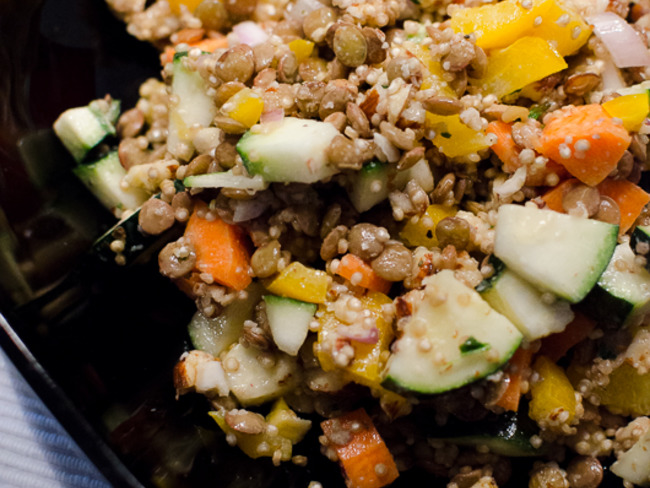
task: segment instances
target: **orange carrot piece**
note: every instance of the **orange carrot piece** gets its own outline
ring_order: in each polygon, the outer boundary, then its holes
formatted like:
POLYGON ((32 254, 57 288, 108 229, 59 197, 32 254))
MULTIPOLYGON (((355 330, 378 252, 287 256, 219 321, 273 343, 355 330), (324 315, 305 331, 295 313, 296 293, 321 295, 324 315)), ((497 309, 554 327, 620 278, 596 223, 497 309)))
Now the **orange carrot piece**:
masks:
POLYGON ((575 316, 572 322, 567 325, 564 331, 550 335, 542 339, 542 343, 540 353, 555 362, 564 357, 569 350, 587 337, 595 327, 596 322, 579 312, 575 312, 575 316))
POLYGON ((349 412, 339 417, 323 421, 321 427, 325 435, 331 441, 330 445, 336 452, 344 474, 348 488, 380 488, 389 484, 397 478, 399 474, 392 455, 365 410, 362 408, 355 411, 349 412))
POLYGON ((503 163, 506 171, 511 173, 521 166, 518 156, 517 146, 512 136, 512 125, 498 120, 496 120, 489 123, 487 127, 486 132, 490 134, 494 134, 497 138, 496 143, 490 146, 493 151, 503 163))
POLYGON ((194 211, 189 220, 185 231, 185 235, 193 245, 196 253, 196 268, 199 272, 211 274, 214 280, 219 283, 237 290, 244 290, 252 280, 249 274, 249 266, 250 260, 243 233, 239 227, 225 222, 218 217, 213 220, 208 220, 198 216, 198 212, 194 211))
POLYGON ((564 213, 563 200, 564 195, 575 185, 579 183, 579 180, 572 178, 562 182, 547 192, 541 197, 549 209, 559 212, 564 213))
POLYGON ((570 173, 581 181, 593 187, 603 181, 614 168, 631 142, 631 136, 620 123, 616 123, 612 117, 598 104, 590 104, 579 106, 568 106, 553 112, 553 117, 543 129, 538 150, 543 155, 565 167, 570 173))
POLYGON ((345 278, 354 284, 368 289, 386 294, 389 292, 392 284, 390 281, 384 279, 377 275, 370 265, 357 256, 353 254, 348 253, 341 258, 339 264, 336 268, 336 274, 345 278))
POLYGON ((602 182, 597 187, 601 195, 609 197, 616 202, 619 208, 621 217, 619 231, 620 236, 631 228, 643 209, 650 201, 650 195, 638 186, 631 182, 626 180, 615 180, 607 178, 602 182))
POLYGON ((505 370, 505 373, 508 380, 508 386, 496 403, 506 410, 517 412, 521 396, 521 385, 524 373, 530 366, 533 354, 531 349, 526 349, 519 347, 510 360, 505 370))
MULTIPOLYGON (((198 48, 205 52, 214 52, 215 50, 228 47, 228 41, 226 36, 221 35, 216 37, 210 37, 194 42, 187 44, 192 48, 198 48)), ((167 46, 161 56, 161 64, 164 65, 173 61, 175 51, 175 47, 167 46)))
MULTIPOLYGON (((490 147, 503 163, 505 172, 510 173, 514 173, 522 164, 519 159, 520 149, 516 144, 512 136, 512 125, 498 120, 489 123, 485 132, 497 135, 497 142, 490 147)), ((561 178, 566 177, 566 170, 561 165, 549 160, 545 166, 541 167, 532 165, 528 167, 528 172, 526 176, 526 185, 531 186, 542 186, 546 184, 546 178, 548 174, 555 173, 561 178)))

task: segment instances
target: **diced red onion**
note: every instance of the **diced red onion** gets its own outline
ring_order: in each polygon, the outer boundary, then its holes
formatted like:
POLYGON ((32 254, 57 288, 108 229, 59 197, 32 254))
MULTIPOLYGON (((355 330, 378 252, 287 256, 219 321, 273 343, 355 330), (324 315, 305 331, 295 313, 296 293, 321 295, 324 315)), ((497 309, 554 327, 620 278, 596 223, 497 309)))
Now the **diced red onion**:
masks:
POLYGON ((634 29, 621 17, 611 12, 604 12, 590 17, 586 20, 593 25, 594 32, 603 43, 609 52, 615 64, 618 68, 625 68, 650 66, 650 52, 644 42, 634 29))
POLYGON ((378 342, 379 338, 379 332, 377 327, 372 327, 367 329, 358 327, 350 326, 346 326, 338 328, 340 335, 348 339, 358 342, 368 344, 374 344, 378 342))
POLYGON ((233 219, 232 219, 234 223, 238 223, 248 221, 258 217, 263 214, 270 204, 269 200, 264 198, 255 198, 250 200, 232 200, 231 206, 232 204, 234 206, 233 219))
POLYGON ((239 43, 248 45, 254 47, 267 41, 269 37, 267 33, 256 23, 252 21, 245 21, 235 25, 232 29, 239 43))
POLYGON ((265 123, 281 121, 284 116, 284 110, 280 108, 274 109, 262 113, 260 121, 263 125, 265 123))

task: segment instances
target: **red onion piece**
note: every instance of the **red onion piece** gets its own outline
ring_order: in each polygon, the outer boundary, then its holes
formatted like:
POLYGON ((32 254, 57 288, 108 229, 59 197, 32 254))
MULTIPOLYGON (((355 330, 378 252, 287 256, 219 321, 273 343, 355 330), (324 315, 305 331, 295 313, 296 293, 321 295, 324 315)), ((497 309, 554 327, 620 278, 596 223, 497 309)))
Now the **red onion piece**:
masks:
POLYGON ((594 32, 603 43, 609 52, 615 65, 619 68, 641 67, 650 66, 650 52, 644 42, 634 29, 621 17, 611 12, 604 12, 588 18, 587 21, 593 25, 594 32))
POLYGON ((233 200, 232 206, 234 207, 233 215, 232 219, 234 223, 238 223, 248 221, 258 217, 263 214, 269 205, 269 201, 265 199, 253 199, 249 200, 233 200))
POLYGON ((252 21, 245 21, 238 24, 234 25, 232 29, 239 43, 248 45, 252 47, 263 43, 267 41, 269 37, 267 33, 256 23, 252 21))
POLYGON ((372 327, 367 329, 353 326, 345 326, 339 328, 340 335, 348 339, 358 342, 368 344, 374 344, 378 342, 379 338, 379 331, 377 327, 372 327))
POLYGON ((284 110, 280 108, 278 109, 273 109, 262 113, 260 121, 263 125, 265 123, 281 121, 284 116, 284 110))

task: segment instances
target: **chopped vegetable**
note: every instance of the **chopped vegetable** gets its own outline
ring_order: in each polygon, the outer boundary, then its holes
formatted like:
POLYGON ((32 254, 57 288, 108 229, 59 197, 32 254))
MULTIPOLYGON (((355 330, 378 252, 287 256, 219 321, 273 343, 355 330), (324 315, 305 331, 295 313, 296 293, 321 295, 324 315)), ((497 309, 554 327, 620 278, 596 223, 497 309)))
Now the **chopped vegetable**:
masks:
POLYGON ((426 117, 426 127, 433 131, 436 135, 432 137, 432 142, 445 155, 453 158, 467 156, 485 149, 489 146, 489 139, 483 130, 476 130, 468 126, 462 122, 459 115, 452 115, 446 116, 438 115, 427 112, 426 117))
POLYGON ((566 326, 565 330, 561 332, 553 334, 543 339, 540 353, 555 362, 564 357, 571 348, 587 338, 594 329, 596 325, 595 321, 580 313, 575 311, 575 316, 572 322, 566 326))
POLYGON ((347 488, 380 488, 393 482, 399 475, 394 459, 374 425, 373 421, 363 409, 359 409, 321 423, 324 434, 331 441, 329 445, 336 453, 345 476, 347 488))
POLYGON ((297 62, 299 63, 310 57, 314 49, 314 43, 311 41, 303 39, 295 39, 288 44, 290 50, 295 54, 297 62))
MULTIPOLYGON (((609 197, 617 204, 620 214, 619 235, 625 234, 632 226, 641 213, 647 203, 650 202, 650 195, 643 190, 637 185, 627 180, 616 180, 611 178, 607 178, 596 186, 601 197, 609 197)), ((558 212, 564 212, 563 200, 566 194, 580 182, 576 179, 570 179, 565 181, 543 195, 542 200, 546 203, 547 207, 558 212)))
POLYGON ((185 235, 192 245, 196 253, 196 269, 203 273, 209 274, 217 282, 237 290, 244 290, 252 281, 249 271, 250 259, 243 233, 239 227, 227 223, 215 215, 213 221, 199 216, 198 209, 193 212, 189 220, 185 231, 185 235))
POLYGON ((650 99, 647 93, 640 93, 621 96, 608 101, 602 105, 605 110, 611 117, 615 117, 621 119, 626 130, 630 132, 638 132, 650 111, 650 99))
POLYGON ((625 128, 608 114, 600 105, 591 104, 580 106, 568 106, 553 112, 552 118, 544 127, 540 141, 539 152, 545 156, 562 165, 574 176, 583 182, 591 186, 595 186, 606 178, 616 167, 618 162, 631 142, 631 137, 625 128))
POLYGON ((515 412, 518 411, 520 399, 522 394, 521 391, 522 382, 531 362, 533 354, 532 349, 520 347, 514 354, 509 361, 504 371, 508 384, 508 386, 495 403, 506 410, 515 412))
POLYGON ((574 390, 563 369, 545 356, 539 356, 533 365, 533 369, 538 378, 532 380, 530 388, 531 398, 529 409, 529 415, 535 421, 548 423, 558 421, 563 424, 570 424, 575 416, 577 403, 574 390))
POLYGON ((349 379, 372 388, 379 388, 382 380, 382 374, 388 354, 389 347, 394 337, 392 323, 384 314, 383 307, 388 306, 392 303, 392 299, 381 293, 372 291, 363 296, 349 298, 360 301, 363 310, 369 312, 363 316, 364 320, 349 324, 339 319, 334 311, 330 311, 326 305, 321 305, 318 315, 320 326, 318 334, 318 341, 315 353, 324 371, 334 371, 341 368, 349 379), (353 357, 347 356, 344 348, 351 345, 353 349, 353 357))
POLYGON ((348 253, 342 257, 339 263, 336 267, 336 274, 337 274, 351 281, 351 283, 368 289, 386 294, 390 289, 392 283, 380 277, 374 272, 371 266, 356 255, 348 253))
MULTIPOLYGON (((197 48, 204 52, 211 53, 218 49, 227 48, 228 46, 228 41, 226 36, 218 35, 219 36, 206 38, 199 41, 188 43, 189 49, 197 48)), ((161 55, 160 60, 162 65, 173 62, 176 51, 176 48, 172 46, 167 46, 161 55)))
POLYGON ((264 103, 261 96, 250 88, 244 88, 227 100, 221 108, 222 112, 229 117, 239 122, 249 129, 259 121, 264 108, 264 103))
POLYGON ((400 232, 400 238, 408 245, 412 247, 421 246, 432 248, 439 245, 435 232, 437 224, 444 218, 454 216, 457 212, 457 208, 438 204, 432 204, 427 209, 425 213, 415 221, 409 220, 404 226, 400 232))
POLYGON ((630 229, 641 213, 646 205, 650 202, 650 195, 638 186, 627 180, 615 180, 608 177, 598 185, 598 189, 601 195, 611 198, 618 206, 620 213, 619 235, 622 235, 630 229))
POLYGON ((594 27, 594 32, 600 39, 606 47, 614 62, 618 68, 624 68, 650 66, 650 53, 646 44, 632 27, 625 20, 615 13, 607 11, 591 17, 587 19, 594 27))
POLYGON ((275 294, 311 303, 324 303, 327 298, 327 292, 330 286, 331 278, 323 271, 307 267, 298 262, 293 262, 285 268, 274 278, 265 285, 266 289, 275 294))
POLYGON ((553 0, 534 0, 527 5, 517 0, 506 0, 497 3, 476 7, 455 10, 451 16, 451 26, 454 30, 468 34, 474 33, 477 37, 477 45, 484 49, 490 49, 506 47, 526 35, 534 36, 553 42, 556 50, 563 56, 574 53, 588 40, 591 30, 579 15, 564 4, 553 0))
POLYGON ((625 362, 609 375, 609 383, 604 388, 600 395, 601 403, 613 412, 618 414, 639 416, 642 415, 650 415, 650 373, 640 374, 629 362, 625 362))
POLYGON ((500 98, 517 91, 534 82, 567 68, 567 64, 546 40, 536 37, 522 37, 506 48, 491 53, 489 57, 485 75, 475 82, 485 94, 490 93, 500 98))

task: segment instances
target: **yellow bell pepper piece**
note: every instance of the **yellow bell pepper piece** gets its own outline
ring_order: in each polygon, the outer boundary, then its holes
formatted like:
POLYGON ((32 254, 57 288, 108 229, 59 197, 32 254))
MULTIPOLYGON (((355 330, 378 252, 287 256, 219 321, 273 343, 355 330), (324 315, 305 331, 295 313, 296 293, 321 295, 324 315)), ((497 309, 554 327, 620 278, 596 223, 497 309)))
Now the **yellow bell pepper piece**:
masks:
POLYGON ((591 35, 592 29, 583 19, 579 14, 556 0, 547 1, 541 2, 538 7, 533 9, 539 12, 535 19, 534 26, 532 30, 525 32, 529 35, 542 38, 548 41, 560 55, 565 56, 572 54, 579 50, 587 41, 591 35))
POLYGON ((521 89, 527 85, 567 68, 566 61, 550 45, 546 40, 535 37, 523 37, 504 49, 493 52, 488 58, 488 63, 485 76, 477 82, 485 94, 493 94, 499 98, 521 89))
POLYGON ((646 92, 641 94, 633 94, 621 96, 608 101, 601 105, 609 115, 613 117, 619 118, 623 121, 623 125, 629 132, 637 132, 641 127, 650 110, 650 98, 646 92))
POLYGON ((407 246, 412 247, 423 246, 430 249, 439 245, 438 241, 435 234, 435 228, 442 219, 454 216, 457 211, 456 207, 451 207, 438 204, 432 204, 427 209, 425 213, 419 218, 417 222, 408 221, 404 226, 399 234, 401 239, 407 246))
POLYGON ((295 39, 288 44, 289 48, 295 55, 298 62, 299 63, 310 57, 313 51, 314 47, 314 42, 304 39, 295 39))
POLYGON ((301 441, 311 427, 311 421, 298 417, 294 411, 290 409, 284 399, 280 398, 274 404, 266 419, 268 423, 278 428, 278 435, 288 439, 294 444, 301 441))
POLYGON ((254 459, 261 457, 273 457, 275 451, 280 451, 282 461, 287 461, 291 459, 292 451, 292 446, 302 440, 311 426, 311 421, 299 417, 289 407, 283 399, 277 399, 265 419, 267 423, 278 428, 274 433, 268 429, 258 434, 246 434, 233 429, 227 424, 225 419, 226 411, 222 409, 217 411, 212 411, 208 414, 215 420, 224 433, 234 435, 237 440, 237 444, 244 453, 254 459))
POLYGON ((601 394, 601 404, 609 408, 615 413, 638 416, 643 415, 650 415, 650 373, 643 374, 639 374, 635 368, 626 362, 611 373, 609 383, 603 390, 601 394))
MULTIPOLYGON (((362 301, 363 309, 369 311, 372 318, 376 319, 376 326, 378 330, 378 339, 376 343, 372 344, 350 341, 355 352, 352 361, 346 366, 341 368, 349 380, 374 388, 379 388, 382 380, 382 372, 389 354, 389 347, 394 335, 391 321, 386 321, 382 312, 382 306, 393 302, 390 298, 380 292, 369 292, 366 296, 357 297, 362 301)), ((316 350, 316 355, 324 371, 332 371, 340 367, 336 364, 332 354, 334 349, 341 344, 339 329, 347 326, 336 317, 333 311, 328 311, 326 306, 321 306, 319 321, 320 325, 316 350)))
POLYGON ((307 267, 296 261, 295 261, 285 268, 274 278, 265 285, 266 289, 270 292, 274 294, 299 300, 311 303, 324 303, 327 299, 327 294, 331 281, 331 277, 323 271, 307 267))
POLYGON ((225 434, 230 435, 234 435, 237 440, 237 446, 249 457, 255 459, 261 457, 273 457, 274 453, 279 450, 281 454, 281 461, 287 461, 291 459, 292 451, 292 442, 288 439, 278 434, 272 434, 267 431, 257 434, 246 434, 238 431, 232 428, 227 424, 225 419, 226 411, 222 409, 217 411, 210 411, 209 414, 216 422, 225 434))
POLYGON ((529 416, 535 421, 556 419, 566 413, 567 417, 564 423, 569 424, 574 419, 577 405, 574 389, 563 369, 544 356, 539 356, 532 367, 539 377, 539 381, 531 383, 530 391, 532 399, 529 405, 529 416))
POLYGON ((181 6, 185 6, 190 13, 194 12, 194 11, 203 0, 169 0, 169 4, 170 8, 175 15, 180 15, 181 11, 181 6))
POLYGON ((490 141, 484 131, 477 131, 465 125, 461 120, 459 115, 455 115, 443 116, 426 112, 425 128, 435 131, 435 135, 432 140, 433 144, 444 154, 449 157, 460 157, 472 154, 487 148, 490 146, 490 141))
POLYGON ((412 54, 421 62, 425 69, 420 90, 424 90, 434 88, 437 93, 452 98, 457 98, 456 93, 443 78, 444 72, 441 63, 433 58, 428 46, 424 46, 415 41, 405 41, 402 46, 412 54))
POLYGON ((264 104, 261 96, 249 88, 244 88, 228 99, 222 107, 222 112, 229 117, 241 123, 247 127, 251 127, 259 121, 263 110, 264 104))
POLYGON ((558 52, 562 55, 572 54, 585 44, 591 32, 590 28, 578 14, 556 0, 532 0, 530 8, 525 8, 520 0, 506 0, 501 2, 477 7, 456 10, 452 15, 450 22, 451 28, 464 34, 476 33, 478 46, 487 50, 506 47, 524 36, 536 36, 552 42, 558 52))

